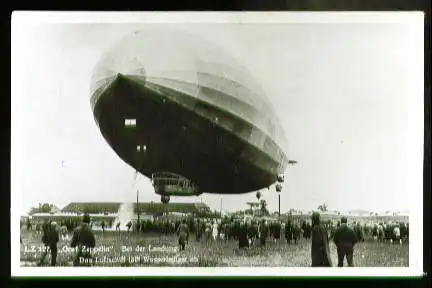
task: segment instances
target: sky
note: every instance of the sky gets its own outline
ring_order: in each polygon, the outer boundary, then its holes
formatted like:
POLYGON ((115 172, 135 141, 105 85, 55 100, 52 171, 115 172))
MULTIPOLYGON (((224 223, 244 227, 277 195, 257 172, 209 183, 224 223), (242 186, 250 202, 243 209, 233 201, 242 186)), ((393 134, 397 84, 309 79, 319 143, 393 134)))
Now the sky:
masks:
MULTIPOLYGON (((160 201, 160 196, 155 194, 149 180, 140 174, 135 180, 135 171, 118 157, 103 138, 93 118, 90 102, 90 81, 93 68, 102 55, 123 37, 137 30, 163 27, 185 31, 216 42, 248 69, 262 87, 277 113, 288 142, 286 149, 289 159, 297 160, 298 164, 287 169, 281 199, 281 212, 291 208, 310 210, 325 202, 330 210, 396 211, 409 209, 409 198, 423 193, 414 187, 408 176, 422 150, 422 145, 413 146, 413 126, 423 125, 423 116, 418 123, 413 120, 416 113, 423 113, 423 106, 414 106, 413 101, 423 100, 423 95, 413 95, 414 58, 419 44, 412 40, 416 31, 412 26, 400 23, 324 23, 308 23, 176 23, 172 24, 126 23, 15 23, 12 27, 13 56, 12 61, 12 177, 19 178, 19 184, 12 186, 12 195, 19 195, 21 214, 40 203, 52 203, 61 208, 71 202, 127 202, 136 200, 136 190, 140 189, 140 202, 160 201)), ((171 202, 204 202, 215 210, 232 211, 247 208, 246 201, 256 201, 255 193, 238 195, 214 195, 204 194, 198 197, 171 198, 171 202)), ((271 212, 278 210, 278 196, 274 190, 262 192, 271 212)))

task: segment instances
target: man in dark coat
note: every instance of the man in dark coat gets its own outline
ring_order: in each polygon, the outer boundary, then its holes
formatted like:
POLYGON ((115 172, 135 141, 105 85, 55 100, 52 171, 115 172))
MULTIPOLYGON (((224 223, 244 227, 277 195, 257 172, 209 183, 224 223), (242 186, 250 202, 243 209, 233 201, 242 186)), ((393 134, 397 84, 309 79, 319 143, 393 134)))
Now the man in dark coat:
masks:
POLYGON ((57 249, 57 245, 59 241, 59 230, 56 222, 52 222, 50 227, 48 231, 48 245, 51 252, 51 266, 56 266, 57 254, 58 250, 57 249))
POLYGON ((294 223, 292 226, 292 236, 294 240, 294 242, 296 245, 299 240, 300 239, 302 230, 301 229, 299 224, 298 223, 294 223))
POLYGON ((262 220, 261 224, 259 228, 260 238, 260 244, 261 246, 265 246, 267 237, 268 237, 269 232, 269 228, 265 220, 262 220))
POLYGON ((305 221, 304 221, 301 228, 302 228, 303 232, 304 238, 309 239, 311 236, 311 225, 305 221))
POLYGON ((346 257, 349 267, 354 267, 353 258, 353 251, 354 247, 358 240, 356 233, 349 227, 347 225, 347 218, 342 217, 341 221, 341 225, 336 231, 334 237, 334 243, 336 244, 338 257, 338 267, 343 267, 344 258, 346 257))
POLYGON ((180 246, 180 251, 184 251, 185 249, 186 242, 188 241, 189 233, 189 229, 186 223, 186 221, 184 218, 181 224, 180 223, 177 229, 177 234, 179 238, 178 237, 178 242, 180 246))
POLYGON ((205 228, 205 224, 199 219, 198 219, 196 227, 196 241, 199 242, 201 241, 204 233, 205 228))
POLYGON ((287 242, 287 244, 290 244, 292 239, 293 239, 293 226, 291 220, 288 220, 285 225, 285 238, 287 242))
POLYGON ((372 229, 372 235, 375 240, 379 239, 378 238, 378 225, 376 224, 375 223, 372 229))
POLYGON ((44 221, 40 227, 40 228, 42 231, 42 235, 44 235, 44 233, 47 233, 49 228, 50 228, 50 224, 51 220, 44 220, 44 221))
POLYGON ((332 267, 331 262, 329 248, 328 234, 324 227, 320 224, 320 215, 317 211, 312 214, 312 228, 311 233, 312 243, 311 247, 312 267, 332 267))
POLYGON ((49 223, 46 221, 43 226, 43 235, 42 240, 45 246, 45 248, 41 256, 40 260, 38 264, 39 266, 42 265, 48 253, 48 251, 50 251, 51 257, 51 266, 56 266, 57 252, 57 244, 59 240, 59 235, 56 222, 53 222, 49 223))
POLYGON ((239 247, 240 249, 249 247, 248 232, 248 227, 246 222, 242 222, 244 223, 241 223, 238 229, 238 235, 239 247))
POLYGON ((274 223, 274 229, 273 227, 274 231, 273 234, 275 242, 275 243, 279 241, 281 234, 281 225, 280 221, 278 221, 274 223))
POLYGON ((392 233, 392 226, 388 223, 386 223, 384 227, 384 238, 385 242, 390 242, 392 233))
POLYGON ((42 253, 42 254, 38 263, 38 266, 41 266, 43 263, 48 253, 49 247, 49 241, 48 236, 49 238, 49 233, 50 223, 47 221, 49 220, 44 220, 43 224, 41 226, 38 222, 40 228, 38 229, 42 229, 42 241, 44 245, 44 247, 42 253))
POLYGON ((402 222, 399 224, 400 228, 400 237, 402 241, 405 241, 406 239, 407 233, 406 224, 402 222))
POLYGON ((57 249, 57 245, 59 241, 59 229, 56 222, 52 222, 48 234, 48 243, 51 253, 51 266, 56 266, 57 254, 58 250, 57 249))
POLYGON ((247 235, 250 242, 250 246, 253 246, 254 244, 254 240, 256 239, 256 235, 258 232, 258 227, 256 225, 255 221, 251 221, 247 226, 247 231, 248 229, 247 235))
POLYGON ((73 234, 71 243, 71 247, 77 249, 76 255, 73 263, 75 267, 76 266, 91 266, 92 262, 92 250, 96 245, 95 237, 93 232, 90 226, 90 217, 88 214, 84 214, 82 224, 76 228, 73 234))

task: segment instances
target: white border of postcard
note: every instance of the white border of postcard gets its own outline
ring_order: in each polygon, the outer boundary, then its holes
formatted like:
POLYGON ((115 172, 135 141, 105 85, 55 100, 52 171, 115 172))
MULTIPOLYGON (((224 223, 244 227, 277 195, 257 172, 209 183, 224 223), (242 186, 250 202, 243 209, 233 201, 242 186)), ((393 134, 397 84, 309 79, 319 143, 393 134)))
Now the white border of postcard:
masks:
MULTIPOLYGON (((416 151, 410 159, 408 177, 410 182, 409 211, 410 236, 409 253, 409 268, 301 268, 289 267, 267 268, 246 267, 214 268, 120 268, 94 267, 88 268, 60 267, 50 268, 28 267, 20 267, 19 224, 20 220, 19 209, 22 188, 15 172, 18 164, 22 163, 18 150, 13 148, 19 146, 16 136, 17 127, 16 120, 11 121, 11 258, 11 276, 160 276, 164 275, 177 276, 358 276, 423 276, 423 270, 423 138, 424 114, 423 110, 424 90, 424 75, 423 71, 424 59, 424 13, 418 12, 263 12, 104 12, 14 12, 12 16, 12 29, 11 33, 12 43, 12 76, 14 59, 20 55, 14 55, 14 46, 19 45, 14 38, 14 31, 20 23, 158 23, 167 22, 174 23, 179 22, 198 23, 202 22, 221 23, 231 22, 280 23, 318 23, 350 23, 354 22, 373 23, 399 23, 409 25, 413 30, 412 39, 406 40, 418 42, 417 53, 413 56, 412 71, 410 81, 412 94, 409 105, 410 136, 408 140, 408 144, 412 151, 416 151)), ((14 96, 18 83, 16 78, 12 77, 11 115, 13 116, 17 106, 14 96)))

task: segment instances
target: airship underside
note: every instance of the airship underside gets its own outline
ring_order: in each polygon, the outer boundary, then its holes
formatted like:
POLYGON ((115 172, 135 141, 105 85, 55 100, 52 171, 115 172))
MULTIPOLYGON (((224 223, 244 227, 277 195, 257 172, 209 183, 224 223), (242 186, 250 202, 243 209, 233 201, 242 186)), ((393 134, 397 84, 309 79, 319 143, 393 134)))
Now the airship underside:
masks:
MULTIPOLYGON (((192 83, 175 77, 164 77, 164 72, 156 76, 133 73, 116 73, 104 78, 91 95, 91 102, 95 119, 104 138, 121 159, 138 171, 152 180, 156 193, 177 196, 198 195, 202 193, 233 194, 246 193, 268 187, 277 181, 277 176, 284 172, 289 160, 275 138, 274 126, 279 124, 269 121, 273 115, 268 115, 265 105, 256 108, 251 102, 236 95, 230 95, 227 89, 220 89, 220 85, 226 85, 227 80, 215 84, 219 78, 201 77, 200 79, 211 79, 211 82, 192 83), (165 183, 160 182, 160 175, 164 175, 165 183), (272 129, 266 129, 269 122, 272 129), (177 189, 179 182, 183 189, 177 189)), ((239 86, 239 82, 231 81, 239 86)))

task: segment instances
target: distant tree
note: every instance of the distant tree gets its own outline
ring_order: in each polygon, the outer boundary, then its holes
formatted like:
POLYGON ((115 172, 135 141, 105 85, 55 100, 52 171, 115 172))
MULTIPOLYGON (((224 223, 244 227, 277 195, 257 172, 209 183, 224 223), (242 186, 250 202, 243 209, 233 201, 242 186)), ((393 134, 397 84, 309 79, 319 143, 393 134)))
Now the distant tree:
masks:
POLYGON ((373 216, 374 214, 374 212, 370 212, 370 216, 373 216))
POLYGON ((321 212, 323 213, 328 211, 327 208, 328 208, 326 203, 321 204, 323 205, 319 205, 317 209, 321 212))
POLYGON ((37 213, 50 213, 54 207, 54 205, 53 204, 45 203, 43 204, 39 203, 38 207, 32 207, 29 212, 29 216, 30 215, 37 213))
POLYGON ((375 216, 378 217, 378 213, 375 213, 375 216))

